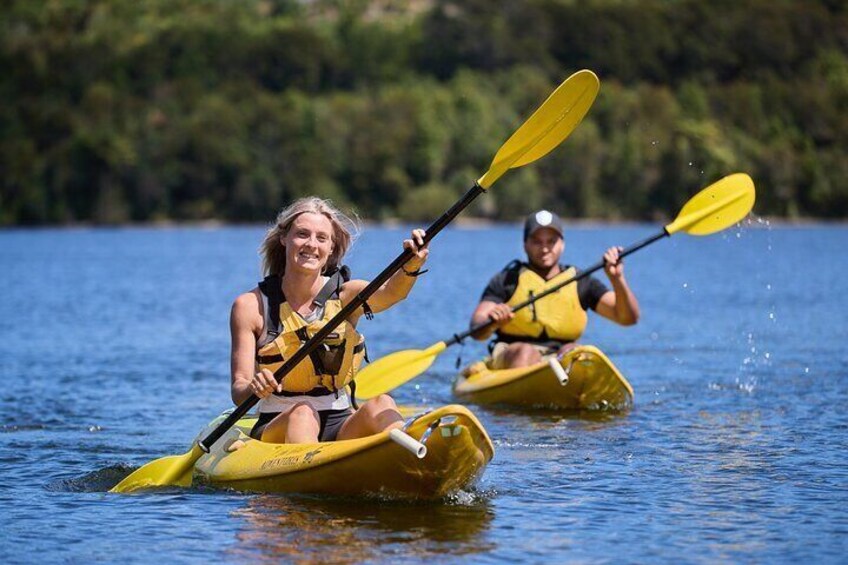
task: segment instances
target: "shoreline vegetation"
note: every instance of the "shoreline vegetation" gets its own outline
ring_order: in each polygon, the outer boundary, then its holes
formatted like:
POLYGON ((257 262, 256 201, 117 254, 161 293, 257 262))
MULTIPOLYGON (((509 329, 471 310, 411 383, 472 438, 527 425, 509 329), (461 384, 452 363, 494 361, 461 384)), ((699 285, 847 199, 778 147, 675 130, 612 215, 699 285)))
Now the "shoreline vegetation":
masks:
POLYGON ((371 221, 428 222, 446 210, 488 166, 494 151, 563 78, 582 68, 593 69, 601 80, 601 92, 591 111, 567 142, 534 165, 509 172, 500 184, 468 209, 469 217, 513 222, 531 210, 548 207, 567 217, 612 221, 659 222, 704 186, 731 172, 750 173, 759 190, 755 213, 796 222, 848 219, 848 10, 848 4, 833 0, 667 1, 473 0, 240 0, 139 0, 132 2, 57 0, 10 0, 0 8, 0 227, 56 225, 155 225, 159 222, 261 223, 283 205, 306 194, 325 197, 371 221))

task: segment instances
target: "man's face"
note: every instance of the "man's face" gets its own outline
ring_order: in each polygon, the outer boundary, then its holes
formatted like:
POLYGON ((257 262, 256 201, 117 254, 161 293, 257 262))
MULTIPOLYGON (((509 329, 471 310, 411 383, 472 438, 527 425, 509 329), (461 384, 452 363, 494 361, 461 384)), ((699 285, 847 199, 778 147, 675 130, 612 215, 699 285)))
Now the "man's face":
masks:
POLYGON ((554 229, 548 228, 543 228, 535 231, 524 241, 524 247, 530 264, 541 269, 549 269, 557 264, 564 249, 564 243, 563 239, 554 229))

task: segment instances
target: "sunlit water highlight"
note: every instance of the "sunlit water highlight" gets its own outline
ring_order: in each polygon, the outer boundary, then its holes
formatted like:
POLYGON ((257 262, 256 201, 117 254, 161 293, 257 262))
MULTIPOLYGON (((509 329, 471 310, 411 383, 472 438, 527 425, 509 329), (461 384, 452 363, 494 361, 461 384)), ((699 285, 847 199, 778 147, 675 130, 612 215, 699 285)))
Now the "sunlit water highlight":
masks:
MULTIPOLYGON (((190 439, 228 404, 228 317, 231 300, 256 282, 261 228, 181 229, 18 230, 0 233, 0 372, 4 384, 0 422, 0 506, 4 511, 0 557, 5 563, 107 561, 231 562, 423 560, 624 562, 843 562, 848 551, 847 376, 848 299, 844 290, 848 265, 837 251, 848 243, 848 228, 837 226, 775 228, 757 220, 708 238, 672 237, 627 260, 627 277, 640 298, 644 318, 635 328, 620 328, 593 317, 584 341, 601 347, 635 386, 635 409, 623 415, 524 413, 471 406, 492 436, 497 452, 478 487, 430 504, 298 496, 251 495, 201 488, 119 496, 103 492, 135 467, 158 457, 186 452, 190 439)), ((430 269, 407 302, 363 325, 373 358, 403 348, 423 348, 466 328, 468 315, 491 273, 521 253, 518 227, 447 230, 435 241, 430 269)), ((395 394, 401 403, 434 406, 453 402, 449 388, 458 354, 465 363, 484 355, 484 345, 468 343, 442 354, 429 372, 395 394)), ((656 225, 569 229, 565 257, 576 266, 593 264, 608 245, 633 243, 656 231, 656 225)), ((372 277, 397 254, 404 229, 368 228, 349 258, 356 275, 372 277)))

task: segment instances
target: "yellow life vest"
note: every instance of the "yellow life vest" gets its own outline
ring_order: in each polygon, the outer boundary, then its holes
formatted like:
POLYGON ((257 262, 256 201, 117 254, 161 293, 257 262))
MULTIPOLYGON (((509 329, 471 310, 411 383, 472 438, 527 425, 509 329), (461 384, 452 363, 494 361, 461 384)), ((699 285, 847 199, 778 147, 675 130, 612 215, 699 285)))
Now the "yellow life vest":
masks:
MULTIPOLYGON (((271 327, 265 327, 270 340, 257 350, 257 366, 274 372, 343 308, 339 295, 341 284, 350 277, 346 266, 332 275, 313 302, 315 311, 321 313, 317 319, 308 322, 287 303, 282 293, 280 277, 276 275, 269 276, 259 285, 260 291, 268 297, 268 311, 265 319, 271 321, 271 327)), ((296 365, 282 380, 282 393, 273 393, 282 396, 304 394, 319 396, 339 391, 353 380, 365 356, 365 339, 350 322, 344 321, 327 336, 318 348, 296 365)))
MULTIPOLYGON (((516 341, 543 342, 547 341, 572 342, 580 338, 586 326, 588 317, 581 305, 577 289, 577 283, 573 283, 517 311, 513 319, 498 331, 498 340, 507 342, 516 341)), ((518 269, 517 285, 507 304, 513 307, 576 275, 578 271, 573 267, 567 268, 551 279, 547 281, 525 265, 521 265, 518 269)))

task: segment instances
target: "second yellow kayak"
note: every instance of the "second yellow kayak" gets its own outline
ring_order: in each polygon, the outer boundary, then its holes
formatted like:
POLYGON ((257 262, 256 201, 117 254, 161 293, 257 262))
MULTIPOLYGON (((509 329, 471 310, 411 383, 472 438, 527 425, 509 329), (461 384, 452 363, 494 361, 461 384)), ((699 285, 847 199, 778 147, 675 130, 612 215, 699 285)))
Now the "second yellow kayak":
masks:
POLYGON ((630 408, 633 402, 633 390, 630 384, 602 351, 592 345, 580 345, 568 352, 558 363, 560 369, 551 365, 548 359, 534 366, 500 370, 493 370, 483 361, 474 364, 464 370, 454 384, 454 393, 464 401, 480 404, 497 404, 526 407, 580 410, 624 410, 630 408))

